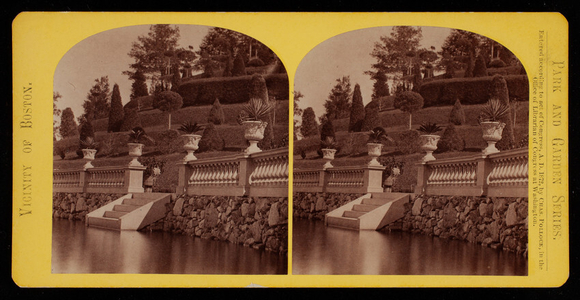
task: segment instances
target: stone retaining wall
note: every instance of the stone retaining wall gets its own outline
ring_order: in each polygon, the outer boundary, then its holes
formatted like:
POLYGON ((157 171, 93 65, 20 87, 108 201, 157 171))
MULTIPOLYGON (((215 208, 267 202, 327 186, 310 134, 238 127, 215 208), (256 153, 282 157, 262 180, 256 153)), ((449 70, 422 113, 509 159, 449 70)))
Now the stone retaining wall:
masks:
POLYGON ((73 220, 85 220, 85 215, 123 196, 125 194, 85 193, 73 193, 57 192, 53 194, 53 217, 57 218, 73 220))
POLYGON ((436 196, 418 195, 405 206, 406 212, 403 218, 387 226, 382 230, 399 230, 415 232, 445 238, 456 239, 513 252, 527 257, 528 241, 528 198, 481 197, 461 196, 436 196))
MULTIPOLYGON (((514 252, 527 258, 528 238, 528 198, 484 197, 452 196, 435 196, 417 195, 414 199, 412 195, 409 203, 405 205, 405 214, 403 218, 385 227, 380 230, 402 230, 445 238, 456 239, 514 252)), ((363 195, 360 194, 303 193, 294 193, 293 200, 294 205, 293 209, 294 217, 323 220, 325 214, 363 195)))
POLYGON ((357 194, 355 193, 351 194, 329 193, 317 193, 295 192, 293 195, 293 215, 294 217, 311 219, 324 220, 325 214, 362 196, 364 194, 357 194))
MULTIPOLYGON (((279 253, 287 255, 288 247, 288 198, 267 198, 223 196, 192 196, 182 195, 177 197, 172 197, 171 202, 166 205, 167 213, 165 218, 151 224, 142 230, 159 230, 199 237, 206 239, 214 239, 279 253)), ((74 220, 80 220, 84 222, 86 214, 119 198, 125 194, 71 193, 53 193, 53 217, 74 220)))
POLYGON ((288 247, 288 198, 272 198, 225 196, 193 196, 181 195, 167 205, 167 213, 166 217, 144 228, 144 230, 160 230, 208 239, 214 239, 279 253, 287 255, 288 247))

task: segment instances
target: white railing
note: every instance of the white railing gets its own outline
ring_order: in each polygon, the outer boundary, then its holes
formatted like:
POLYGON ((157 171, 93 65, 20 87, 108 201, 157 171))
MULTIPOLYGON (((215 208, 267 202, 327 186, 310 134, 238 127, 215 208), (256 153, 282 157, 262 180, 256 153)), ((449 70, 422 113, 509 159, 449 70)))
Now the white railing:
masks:
POLYGON ((143 172, 146 167, 136 167, 123 166, 119 167, 100 167, 88 168, 80 170, 53 170, 53 192, 78 192, 101 193, 118 193, 143 192, 143 172))

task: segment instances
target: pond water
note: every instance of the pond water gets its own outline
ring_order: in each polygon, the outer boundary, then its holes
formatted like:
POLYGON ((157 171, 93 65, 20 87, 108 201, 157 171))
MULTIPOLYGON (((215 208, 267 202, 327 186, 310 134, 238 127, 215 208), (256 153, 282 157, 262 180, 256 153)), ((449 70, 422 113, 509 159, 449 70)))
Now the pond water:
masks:
POLYGON ((53 221, 52 238, 52 273, 113 273, 166 274, 287 274, 287 256, 255 249, 222 241, 208 240, 184 235, 165 232, 151 232, 117 231, 86 227, 83 222, 58 219, 53 221))
POLYGON ((395 232, 357 231, 326 227, 323 221, 313 221, 305 219, 293 219, 292 274, 339 274, 394 275, 527 275, 527 259, 514 253, 457 240, 452 240, 400 231, 395 232))

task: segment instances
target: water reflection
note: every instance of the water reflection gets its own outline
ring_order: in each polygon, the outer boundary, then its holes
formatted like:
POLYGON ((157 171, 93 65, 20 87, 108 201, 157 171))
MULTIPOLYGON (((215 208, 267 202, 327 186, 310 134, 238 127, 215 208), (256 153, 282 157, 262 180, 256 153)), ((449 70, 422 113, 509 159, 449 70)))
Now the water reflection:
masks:
POLYGON ((53 220, 52 255, 52 273, 144 273, 167 274, 287 274, 287 258, 274 253, 254 249, 220 241, 208 240, 163 232, 151 232, 115 231, 86 227, 83 222, 64 220, 53 220))
POLYGON ((509 252, 484 247, 462 241, 442 239, 424 235, 400 232, 353 231, 327 227, 320 221, 311 221, 303 219, 293 219, 293 274, 357 274, 382 275, 527 275, 527 259, 509 252))

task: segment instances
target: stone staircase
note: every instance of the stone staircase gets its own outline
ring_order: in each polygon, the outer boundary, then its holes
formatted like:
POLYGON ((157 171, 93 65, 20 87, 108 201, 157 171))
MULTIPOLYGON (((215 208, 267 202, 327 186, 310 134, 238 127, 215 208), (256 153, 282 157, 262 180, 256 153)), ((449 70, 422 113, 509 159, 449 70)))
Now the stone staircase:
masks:
POLYGON ((325 224, 330 227, 334 227, 355 230, 377 230, 403 217, 404 213, 404 204, 409 202, 410 198, 410 194, 402 193, 369 193, 326 214, 325 219, 325 224))
POLYGON ((158 193, 135 193, 128 194, 90 213, 86 215, 86 226, 115 230, 139 230, 148 225, 164 217, 166 213, 165 204, 169 203, 172 194, 158 193))

